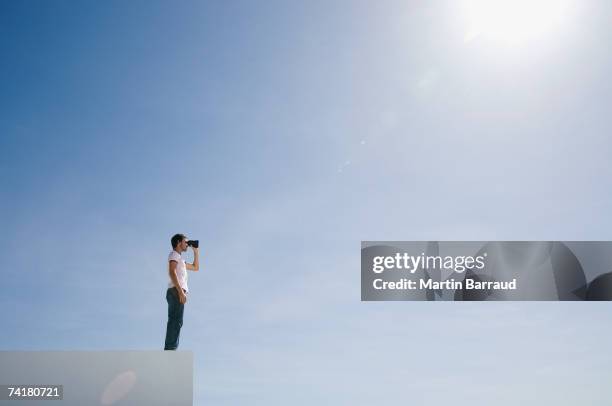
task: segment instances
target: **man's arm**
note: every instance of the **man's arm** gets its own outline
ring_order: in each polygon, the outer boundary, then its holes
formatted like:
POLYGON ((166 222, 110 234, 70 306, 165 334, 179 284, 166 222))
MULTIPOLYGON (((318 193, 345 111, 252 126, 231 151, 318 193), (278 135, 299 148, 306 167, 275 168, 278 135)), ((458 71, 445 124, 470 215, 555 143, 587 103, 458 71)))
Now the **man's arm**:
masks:
POLYGON ((179 284, 177 275, 176 274, 176 267, 178 263, 174 260, 170 260, 169 263, 169 274, 174 286, 177 290, 180 303, 185 303, 186 301, 186 296, 179 284))
POLYGON ((170 261, 169 262, 169 274, 172 281, 179 294, 179 298, 183 293, 182 289, 179 284, 177 275, 176 274, 177 261, 173 260, 172 260, 170 261))
POLYGON ((199 269, 199 249, 194 247, 192 247, 194 254, 194 260, 193 264, 187 263, 186 264, 186 269, 193 271, 198 271, 199 269))

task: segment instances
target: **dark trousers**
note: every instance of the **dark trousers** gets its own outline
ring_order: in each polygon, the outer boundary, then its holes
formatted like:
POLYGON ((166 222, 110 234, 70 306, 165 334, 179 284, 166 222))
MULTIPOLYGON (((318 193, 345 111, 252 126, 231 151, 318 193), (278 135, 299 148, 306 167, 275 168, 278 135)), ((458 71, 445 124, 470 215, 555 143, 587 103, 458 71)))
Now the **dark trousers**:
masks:
POLYGON ((165 350, 175 350, 178 348, 180 331, 183 321, 184 304, 180 303, 179 297, 176 288, 172 288, 168 288, 166 294, 166 299, 168 303, 168 317, 164 351, 165 350))

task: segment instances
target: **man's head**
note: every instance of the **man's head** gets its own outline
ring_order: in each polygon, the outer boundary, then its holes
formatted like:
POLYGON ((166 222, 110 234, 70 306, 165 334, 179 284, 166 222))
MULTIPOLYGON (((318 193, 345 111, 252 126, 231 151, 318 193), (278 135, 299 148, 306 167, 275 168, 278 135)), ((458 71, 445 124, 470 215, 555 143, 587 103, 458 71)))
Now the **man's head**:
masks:
POLYGON ((182 234, 175 234, 171 239, 171 243, 174 250, 180 253, 183 252, 187 251, 188 243, 187 245, 188 240, 186 236, 182 234))

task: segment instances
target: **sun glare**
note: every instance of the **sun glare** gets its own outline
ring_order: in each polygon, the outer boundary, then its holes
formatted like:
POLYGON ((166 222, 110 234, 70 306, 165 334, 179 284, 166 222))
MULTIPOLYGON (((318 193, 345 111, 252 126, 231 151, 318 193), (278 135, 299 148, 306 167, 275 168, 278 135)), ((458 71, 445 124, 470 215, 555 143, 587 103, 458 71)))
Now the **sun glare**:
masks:
POLYGON ((470 42, 481 36, 491 40, 501 41, 511 44, 521 43, 547 34, 555 30, 562 22, 566 15, 570 5, 568 0, 465 0, 465 7, 468 23, 468 30, 465 35, 465 41, 470 42))

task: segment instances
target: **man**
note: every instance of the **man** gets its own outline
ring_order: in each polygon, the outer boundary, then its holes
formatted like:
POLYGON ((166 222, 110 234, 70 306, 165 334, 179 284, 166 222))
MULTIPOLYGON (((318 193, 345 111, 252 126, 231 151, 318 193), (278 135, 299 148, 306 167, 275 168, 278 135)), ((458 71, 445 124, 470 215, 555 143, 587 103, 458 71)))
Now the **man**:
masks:
POLYGON ((169 280, 168 287, 166 294, 166 299, 168 303, 168 318, 165 345, 164 350, 176 350, 179 343, 179 336, 183 321, 184 304, 186 303, 189 292, 187 284, 187 270, 195 271, 199 271, 199 249, 192 246, 194 259, 193 264, 187 263, 181 258, 181 253, 186 252, 188 247, 188 240, 186 236, 182 234, 176 234, 171 239, 171 244, 173 248, 168 257, 169 280))

